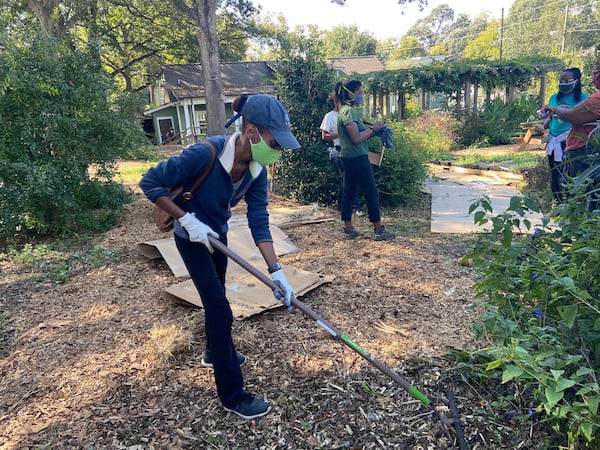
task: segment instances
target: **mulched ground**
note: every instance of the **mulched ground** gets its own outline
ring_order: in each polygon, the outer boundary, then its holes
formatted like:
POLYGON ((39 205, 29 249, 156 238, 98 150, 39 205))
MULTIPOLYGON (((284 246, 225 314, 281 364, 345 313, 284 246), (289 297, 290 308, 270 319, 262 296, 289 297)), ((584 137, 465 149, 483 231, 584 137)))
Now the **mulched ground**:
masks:
MULTIPOLYGON (((298 311, 289 314, 283 307, 235 324, 236 346, 250 358, 244 370, 248 390, 274 403, 274 410, 266 417, 247 422, 223 410, 218 402, 211 370, 199 366, 204 344, 202 311, 183 303, 163 300, 161 290, 176 282, 164 261, 148 260, 136 250, 140 241, 163 237, 152 224, 150 203, 137 192, 138 200, 127 208, 122 221, 114 230, 96 237, 96 244, 114 251, 117 256, 98 268, 79 270, 63 284, 41 283, 24 271, 25 265, 0 260, 0 311, 10 318, 0 332, 0 449, 76 448, 145 449, 435 449, 458 448, 454 431, 440 423, 437 413, 424 406, 352 350, 338 342, 298 311), (160 358, 157 347, 161 333, 176 336, 171 359, 160 358)), ((282 262, 305 270, 336 275, 335 281, 311 291, 301 300, 438 404, 449 388, 453 390, 464 424, 469 449, 542 448, 543 434, 536 423, 520 424, 509 421, 491 404, 506 387, 477 385, 447 356, 450 351, 476 347, 470 326, 474 318, 473 271, 460 263, 468 248, 468 237, 428 234, 426 207, 386 212, 387 227, 400 233, 394 242, 343 241, 339 221, 296 227, 287 232, 300 251, 281 258, 282 262)), ((359 218, 356 225, 365 232, 371 231, 366 218, 359 218)), ((272 206, 290 205, 289 201, 273 196, 272 206)))

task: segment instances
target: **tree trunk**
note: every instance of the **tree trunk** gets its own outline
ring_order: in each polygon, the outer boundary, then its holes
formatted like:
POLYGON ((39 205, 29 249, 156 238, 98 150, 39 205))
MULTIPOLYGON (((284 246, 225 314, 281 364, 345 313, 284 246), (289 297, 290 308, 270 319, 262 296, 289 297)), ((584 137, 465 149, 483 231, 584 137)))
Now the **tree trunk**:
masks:
POLYGON ((78 21, 82 12, 86 7, 86 2, 82 2, 75 8, 67 8, 67 12, 61 10, 62 2, 59 0, 28 0, 27 4, 38 20, 41 29, 47 32, 59 41, 63 40, 70 30, 78 21))
POLYGON ((224 124, 226 121, 226 116, 223 95, 223 85, 222 81, 216 27, 216 18, 217 0, 194 0, 194 18, 197 24, 196 33, 197 38, 200 49, 200 59, 202 70, 204 84, 207 115, 207 132, 208 136, 221 134, 225 133, 224 124))

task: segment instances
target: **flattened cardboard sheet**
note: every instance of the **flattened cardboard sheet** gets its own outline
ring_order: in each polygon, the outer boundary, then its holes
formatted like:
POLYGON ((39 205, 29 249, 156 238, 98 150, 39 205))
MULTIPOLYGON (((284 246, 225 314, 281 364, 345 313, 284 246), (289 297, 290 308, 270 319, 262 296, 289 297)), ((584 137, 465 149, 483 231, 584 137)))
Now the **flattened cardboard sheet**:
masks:
MULTIPOLYGON (((235 318, 241 320, 265 311, 283 306, 274 296, 267 286, 230 259, 227 272, 226 285, 227 295, 235 318)), ((245 216, 233 216, 229 223, 228 242, 232 250, 263 273, 267 274, 264 261, 252 238, 245 216)), ((144 242, 138 246, 142 254, 151 259, 164 258, 176 278, 189 276, 172 237, 164 239, 144 242)), ((296 293, 299 297, 322 284, 333 281, 335 277, 331 275, 321 275, 288 266, 283 266, 286 277, 296 293)), ((275 214, 271 216, 271 221, 282 223, 292 226, 296 226, 317 221, 334 220, 323 215, 315 217, 315 209, 310 205, 297 212, 295 208, 280 208, 275 210, 275 214)), ((201 299, 192 281, 188 279, 167 288, 164 292, 164 298, 187 302, 198 307, 202 307, 201 299)), ((275 251, 278 256, 298 251, 297 247, 288 239, 287 234, 272 222, 270 228, 273 239, 275 251)))
MULTIPOLYGON (((234 317, 239 321, 265 311, 284 306, 273 295, 271 291, 266 285, 232 261, 230 261, 226 282, 226 294, 231 306, 234 317)), ((286 277, 294 289, 298 297, 306 293, 324 283, 333 281, 334 276, 324 276, 287 266, 283 266, 286 277)), ((187 280, 167 288, 164 293, 165 298, 173 300, 182 300, 198 307, 202 308, 201 300, 192 280, 187 280)))
MULTIPOLYGON (((179 278, 189 276, 189 275, 176 247, 173 236, 168 238, 140 243, 138 247, 141 253, 145 256, 151 259, 164 258, 175 277, 179 278)), ((264 264, 262 256, 259 251, 253 240, 248 227, 242 223, 232 225, 228 233, 228 244, 231 249, 248 261, 259 264, 264 264)), ((276 254, 280 256, 298 251, 298 248, 288 238, 287 234, 274 225, 270 225, 270 229, 276 254)))

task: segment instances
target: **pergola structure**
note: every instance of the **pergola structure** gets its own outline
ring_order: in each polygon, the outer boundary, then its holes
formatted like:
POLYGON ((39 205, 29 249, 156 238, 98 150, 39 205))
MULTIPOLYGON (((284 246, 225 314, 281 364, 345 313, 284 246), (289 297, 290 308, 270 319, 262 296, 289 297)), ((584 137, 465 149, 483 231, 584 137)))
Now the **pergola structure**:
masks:
POLYGON ((484 89, 485 101, 489 101, 495 93, 501 92, 507 103, 513 102, 517 88, 529 85, 535 79, 539 79, 538 104, 542 107, 546 96, 547 73, 559 71, 564 68, 564 62, 557 60, 538 63, 533 62, 487 61, 461 61, 446 63, 435 62, 427 66, 415 67, 390 71, 381 71, 370 74, 365 84, 370 95, 366 103, 367 115, 379 116, 391 119, 393 113, 397 112, 398 121, 405 117, 405 109, 408 96, 419 96, 424 110, 429 108, 432 94, 441 93, 452 98, 457 109, 477 108, 480 103, 481 90, 484 89))

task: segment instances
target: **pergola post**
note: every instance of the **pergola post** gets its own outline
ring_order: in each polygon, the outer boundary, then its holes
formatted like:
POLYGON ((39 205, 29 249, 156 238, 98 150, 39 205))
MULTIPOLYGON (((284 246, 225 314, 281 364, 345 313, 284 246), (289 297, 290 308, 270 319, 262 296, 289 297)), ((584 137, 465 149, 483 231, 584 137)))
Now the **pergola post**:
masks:
POLYGON ((403 120, 405 117, 406 97, 406 96, 405 92, 400 92, 398 96, 398 121, 403 120))
POLYGON ((384 118, 385 116, 388 120, 391 116, 391 94, 387 93, 385 99, 386 103, 385 108, 386 112, 384 118))
POLYGON ((540 109, 544 106, 545 102, 545 98, 546 82, 547 81, 546 77, 546 73, 543 73, 540 77, 540 85, 538 97, 538 106, 540 109))

